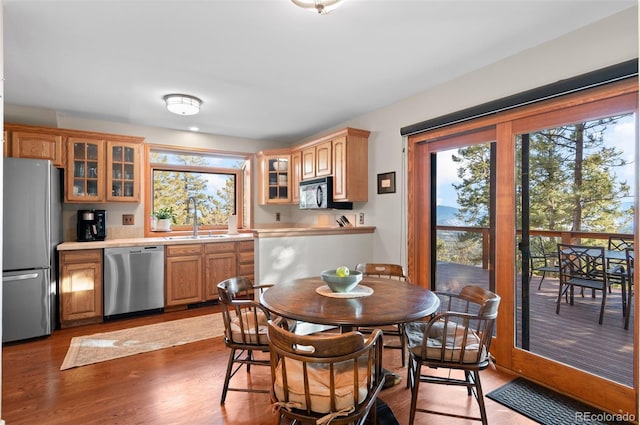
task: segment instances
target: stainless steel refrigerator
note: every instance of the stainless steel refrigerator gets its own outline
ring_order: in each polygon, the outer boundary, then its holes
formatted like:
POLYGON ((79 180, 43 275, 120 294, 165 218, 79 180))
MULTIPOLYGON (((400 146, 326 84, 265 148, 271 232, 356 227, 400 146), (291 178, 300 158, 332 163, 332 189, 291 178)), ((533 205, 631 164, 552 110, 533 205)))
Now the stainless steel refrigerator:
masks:
POLYGON ((56 246, 62 241, 61 220, 61 172, 52 165, 51 161, 15 158, 4 158, 3 219, 3 279, 2 342, 11 342, 50 334, 55 325, 57 290, 57 273, 56 246))

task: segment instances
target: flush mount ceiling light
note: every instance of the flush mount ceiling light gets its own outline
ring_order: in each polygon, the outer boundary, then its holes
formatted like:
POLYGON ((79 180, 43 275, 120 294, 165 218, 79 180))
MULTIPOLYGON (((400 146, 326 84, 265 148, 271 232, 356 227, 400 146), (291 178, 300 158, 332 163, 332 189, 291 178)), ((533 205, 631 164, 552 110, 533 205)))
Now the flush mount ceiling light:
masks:
POLYGON ((167 108, 170 112, 180 115, 193 115, 198 113, 200 108, 201 100, 193 96, 182 94, 170 94, 163 97, 167 108))
POLYGON ((315 11, 320 14, 327 14, 338 7, 342 2, 342 0, 291 0, 294 4, 302 8, 309 10, 315 11))

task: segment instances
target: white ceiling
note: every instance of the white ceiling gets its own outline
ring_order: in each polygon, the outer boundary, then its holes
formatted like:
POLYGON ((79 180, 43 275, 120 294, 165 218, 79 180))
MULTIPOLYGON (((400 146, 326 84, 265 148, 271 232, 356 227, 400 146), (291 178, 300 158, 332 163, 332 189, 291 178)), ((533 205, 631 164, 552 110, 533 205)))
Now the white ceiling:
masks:
MULTIPOLYGON (((141 125, 184 130, 197 125, 202 132, 248 138, 293 142, 366 113, 388 105, 636 5, 637 0, 411 0, 345 0, 343 6, 328 15, 321 16, 294 6, 289 0, 127 0, 39 0, 2 0, 4 12, 5 100, 7 104, 51 109, 63 114, 141 125), (173 115, 164 108, 162 96, 174 92, 191 94, 204 100, 200 114, 188 117, 173 115)), ((562 61, 552 60, 543 66, 558 66, 562 61)))

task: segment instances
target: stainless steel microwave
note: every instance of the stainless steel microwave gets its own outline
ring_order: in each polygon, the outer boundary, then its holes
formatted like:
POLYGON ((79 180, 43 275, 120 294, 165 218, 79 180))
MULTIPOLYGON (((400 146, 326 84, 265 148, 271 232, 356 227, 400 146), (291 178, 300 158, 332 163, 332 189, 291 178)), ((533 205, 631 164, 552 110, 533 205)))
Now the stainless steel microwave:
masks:
POLYGON ((352 209, 354 205, 350 202, 335 202, 333 199, 333 176, 328 176, 326 177, 303 181, 300 182, 299 205, 300 209, 352 209))

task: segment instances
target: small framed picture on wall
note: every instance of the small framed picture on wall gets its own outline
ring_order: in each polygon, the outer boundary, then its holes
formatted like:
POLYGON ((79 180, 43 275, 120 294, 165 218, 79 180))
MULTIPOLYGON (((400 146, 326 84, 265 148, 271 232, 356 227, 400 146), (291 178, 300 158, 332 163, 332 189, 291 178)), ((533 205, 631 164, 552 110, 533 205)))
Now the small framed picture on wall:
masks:
POLYGON ((377 183, 378 187, 377 194, 396 193, 395 172, 388 172, 386 173, 382 173, 377 175, 377 183))

